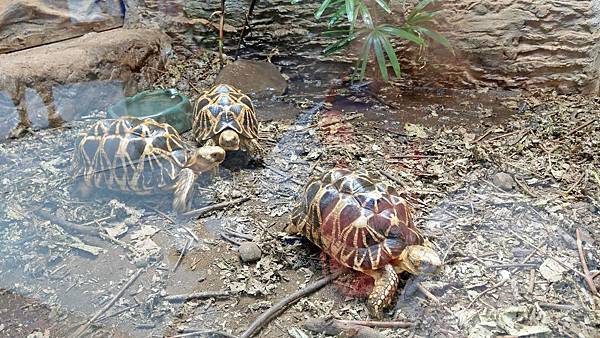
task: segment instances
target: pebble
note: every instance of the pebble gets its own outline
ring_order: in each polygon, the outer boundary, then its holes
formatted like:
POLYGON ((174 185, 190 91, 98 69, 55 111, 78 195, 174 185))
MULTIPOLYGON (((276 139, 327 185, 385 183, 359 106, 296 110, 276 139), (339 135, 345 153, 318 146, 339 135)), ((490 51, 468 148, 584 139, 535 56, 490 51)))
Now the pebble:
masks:
POLYGON ((511 190, 513 189, 515 185, 515 181, 513 180, 512 176, 506 173, 502 172, 501 172, 494 175, 492 180, 494 185, 503 190, 511 190))
POLYGON ((257 244, 253 242, 242 242, 238 250, 240 257, 241 258, 243 262, 251 262, 256 261, 260 259, 262 254, 261 250, 257 244))

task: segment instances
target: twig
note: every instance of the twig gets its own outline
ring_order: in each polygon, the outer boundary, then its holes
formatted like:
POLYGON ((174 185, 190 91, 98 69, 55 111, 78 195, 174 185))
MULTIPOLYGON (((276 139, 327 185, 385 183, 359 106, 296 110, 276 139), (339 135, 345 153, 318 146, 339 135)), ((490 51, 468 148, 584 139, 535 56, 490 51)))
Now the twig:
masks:
POLYGON ((586 277, 585 274, 584 274, 570 266, 564 263, 545 252, 545 251, 520 235, 515 232, 511 229, 508 229, 512 234, 522 241, 530 246, 536 250, 534 252, 538 251, 539 252, 546 257, 553 260, 565 268, 570 270, 574 272, 584 278, 586 277))
POLYGON ((575 305, 563 304, 556 304, 540 302, 540 303, 537 304, 541 307, 542 307, 559 310, 573 310, 577 308, 575 305))
POLYGON ((46 211, 41 209, 33 211, 36 216, 50 221, 51 222, 74 231, 90 235, 97 235, 97 229, 93 227, 82 226, 78 224, 73 223, 53 215, 46 211))
POLYGON ((583 129, 590 125, 596 121, 596 119, 593 119, 576 128, 567 134, 566 136, 570 136, 583 129))
POLYGON ((582 173, 579 178, 567 191, 563 193, 563 197, 564 195, 565 197, 580 184, 586 175, 586 173, 582 173))
POLYGON ((397 184, 403 188, 406 188, 406 185, 402 181, 383 170, 379 170, 380 175, 381 174, 390 180, 397 184))
POLYGON ((516 269, 525 268, 535 268, 539 267, 539 264, 525 263, 524 264, 520 263, 514 263, 510 264, 503 264, 491 265, 487 267, 490 268, 518 268, 516 269))
POLYGON ((241 246, 242 243, 232 238, 226 234, 225 233, 221 233, 220 236, 224 239, 233 244, 239 246, 241 246))
POLYGON ((584 278, 590 290, 594 295, 598 295, 598 291, 592 279, 585 257, 583 250, 583 246, 581 236, 581 232, 580 228, 576 228, 576 240, 579 256, 584 273, 584 278))
POLYGON ((309 125, 295 130, 297 132, 303 131, 314 128, 318 128, 320 129, 331 126, 336 124, 343 123, 350 121, 363 116, 362 114, 356 114, 358 115, 354 115, 340 119, 319 125, 318 123, 309 125))
POLYGON ((515 182, 524 192, 532 197, 538 197, 537 195, 530 191, 530 190, 525 183, 521 182, 520 180, 515 177, 514 180, 515 182))
MULTIPOLYGON (((485 290, 480 293, 471 301, 467 307, 467 309, 469 308, 482 296, 500 287, 508 281, 510 279, 504 279, 499 282, 495 284, 491 287, 485 290)), ((538 250, 533 250, 529 255, 525 257, 521 263, 521 264, 525 264, 532 257, 533 257, 538 250)), ((510 271, 511 275, 512 274, 516 273, 519 269, 520 268, 515 268, 510 271)), ((513 231, 509 229, 509 231, 511 231, 512 232, 513 231)))
POLYGON ((192 216, 198 218, 207 213, 212 211, 222 209, 234 205, 240 204, 249 200, 250 200, 250 197, 242 197, 240 198, 224 202, 214 204, 184 213, 183 212, 182 216, 192 216))
POLYGON ((223 67, 224 65, 223 46, 224 48, 224 29, 225 7, 225 0, 221 0, 221 14, 219 26, 219 48, 220 66, 223 67))
POLYGON ((188 294, 173 295, 164 297, 164 300, 171 302, 182 302, 195 299, 218 298, 228 297, 234 293, 227 291, 207 291, 205 292, 200 292, 188 294))
POLYGON ((385 328, 404 328, 413 327, 414 323, 406 321, 371 321, 349 320, 336 320, 340 322, 353 325, 357 325, 370 327, 385 328))
POLYGON ((249 20, 252 15, 257 0, 252 0, 249 7, 248 11, 246 14, 244 24, 242 28, 238 42, 238 43, 235 56, 235 60, 239 59, 238 58, 241 47, 241 45, 246 34, 246 30, 249 25, 249 20))
POLYGON ((473 141, 473 143, 478 143, 492 132, 494 128, 488 128, 483 134, 473 141))
POLYGON ((138 307, 141 304, 135 304, 131 306, 129 306, 123 309, 113 313, 109 315, 104 315, 98 318, 97 321, 99 321, 113 317, 117 316, 131 309, 138 307))
POLYGON ((434 303, 439 304, 440 302, 440 300, 422 285, 423 284, 417 282, 416 285, 417 289, 422 293, 428 298, 434 302, 434 303))
MULTIPOLYGON (((148 207, 167 220, 172 224, 177 224, 177 223, 173 218, 159 210, 149 205, 146 206, 148 207)), ((199 242, 199 238, 197 236, 192 230, 187 227, 183 225, 179 225, 197 242, 199 242)))
POLYGON ((180 264, 181 261, 185 253, 193 240, 193 239, 190 238, 186 243, 182 250, 178 259, 172 271, 175 272, 180 264))
POLYGON ((124 286, 112 299, 109 303, 108 303, 101 309, 89 320, 74 333, 74 337, 80 337, 94 321, 102 315, 108 310, 121 298, 124 293, 135 281, 139 277, 143 271, 143 269, 139 269, 130 279, 124 286))
POLYGON ((300 299, 320 289, 331 282, 339 276, 342 272, 338 272, 326 276, 320 279, 315 282, 305 286, 304 288, 289 295, 283 299, 259 316, 254 321, 240 337, 241 338, 249 338, 253 336, 257 333, 277 315, 281 312, 285 310, 286 307, 294 303, 300 299))
POLYGON ((301 182, 296 179, 292 178, 291 177, 280 170, 271 166, 272 165, 265 165, 266 168, 281 176, 286 178, 290 178, 290 181, 300 186, 304 186, 305 184, 301 182))
POLYGON ((185 333, 180 334, 168 337, 171 338, 187 337, 196 336, 203 336, 207 335, 214 336, 232 338, 237 338, 234 336, 223 332, 211 330, 198 330, 200 331, 196 331, 185 333))
POLYGON ((355 324, 345 323, 330 316, 325 318, 314 318, 306 320, 302 325, 304 329, 318 333, 323 333, 327 335, 334 335, 340 337, 351 337, 374 338, 385 338, 385 336, 374 329, 366 326, 355 324))
POLYGON ((249 241, 253 241, 254 239, 252 236, 244 234, 227 229, 225 231, 226 233, 239 238, 245 239, 249 241))

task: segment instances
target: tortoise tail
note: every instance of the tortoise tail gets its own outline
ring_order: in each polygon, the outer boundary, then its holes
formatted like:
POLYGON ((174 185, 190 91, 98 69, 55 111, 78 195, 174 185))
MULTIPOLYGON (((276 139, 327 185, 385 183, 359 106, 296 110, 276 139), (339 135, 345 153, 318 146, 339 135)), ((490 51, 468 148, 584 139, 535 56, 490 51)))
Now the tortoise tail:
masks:
POLYGON ((383 310, 391 305, 395 297, 399 279, 392 265, 387 264, 380 270, 374 271, 372 276, 374 277, 375 281, 373 290, 368 297, 367 306, 370 314, 373 318, 378 320, 383 317, 383 310))
POLYGON ((188 168, 184 168, 178 173, 176 181, 174 191, 173 208, 177 213, 181 213, 186 211, 190 208, 191 204, 191 198, 193 194, 193 187, 197 177, 199 177, 192 170, 188 168))

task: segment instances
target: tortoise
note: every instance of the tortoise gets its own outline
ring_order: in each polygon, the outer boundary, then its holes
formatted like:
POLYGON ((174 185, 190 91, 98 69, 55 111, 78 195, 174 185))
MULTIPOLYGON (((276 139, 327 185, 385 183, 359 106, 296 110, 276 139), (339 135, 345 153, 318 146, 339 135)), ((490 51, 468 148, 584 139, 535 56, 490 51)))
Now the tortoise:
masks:
POLYGON ((161 190, 174 191, 173 209, 179 213, 189 209, 193 192, 193 186, 199 174, 217 167, 224 159, 226 151, 216 146, 209 146, 193 149, 182 141, 181 137, 171 125, 158 122, 150 118, 142 119, 131 117, 122 117, 117 119, 106 119, 98 121, 88 129, 81 132, 76 142, 73 157, 73 173, 76 178, 80 178, 78 186, 81 193, 87 196, 93 187, 142 195, 149 195, 161 190))
POLYGON ((337 263, 345 267, 371 276, 374 280, 374 287, 367 299, 367 307, 371 316, 378 319, 382 318, 384 309, 392 304, 397 290, 398 274, 404 270, 412 274, 432 274, 437 272, 441 265, 441 260, 435 251, 424 245, 424 239, 413 223, 412 211, 407 201, 392 187, 378 180, 365 171, 353 171, 346 169, 334 168, 310 180, 305 187, 299 204, 293 211, 287 231, 292 234, 302 234, 321 249, 337 263))
POLYGON ((228 151, 244 150, 254 157, 258 157, 263 154, 263 149, 258 142, 258 122, 254 106, 250 98, 238 89, 226 84, 218 84, 204 92, 196 102, 194 108, 192 129, 195 140, 202 145, 217 145, 228 151))

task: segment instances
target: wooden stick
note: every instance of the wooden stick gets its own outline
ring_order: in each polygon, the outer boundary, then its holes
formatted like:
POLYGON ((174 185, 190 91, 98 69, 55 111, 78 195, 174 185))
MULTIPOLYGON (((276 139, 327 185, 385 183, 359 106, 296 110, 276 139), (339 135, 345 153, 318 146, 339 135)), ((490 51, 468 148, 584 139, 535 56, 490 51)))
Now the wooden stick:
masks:
POLYGON ((100 310, 88 321, 75 332, 74 335, 76 337, 80 337, 94 321, 102 315, 108 310, 121 298, 124 293, 135 281, 139 277, 143 271, 143 269, 139 269, 130 279, 124 286, 112 299, 109 303, 108 303, 100 310))
POLYGON ((417 283, 416 285, 418 290, 435 303, 438 304, 440 303, 439 299, 428 290, 424 287, 423 287, 421 283, 417 283))
POLYGON ((598 291, 593 281, 584 255, 580 228, 576 228, 576 240, 579 256, 584 273, 584 278, 589 288, 593 295, 598 295, 598 291))
POLYGON ((373 338, 385 338, 385 336, 377 331, 369 327, 356 324, 351 324, 342 322, 331 317, 324 318, 315 318, 306 320, 302 326, 307 330, 318 333, 323 333, 327 335, 334 335, 340 337, 350 337, 373 338))
POLYGON ((192 337, 190 336, 214 336, 232 338, 237 338, 234 336, 223 332, 211 330, 197 330, 199 331, 194 331, 171 336, 168 338, 192 337))
POLYGON ((177 261, 172 271, 175 272, 180 264, 185 253, 193 240, 193 239, 190 238, 190 240, 188 240, 183 248, 177 261))
POLYGON ((82 226, 68 221, 51 214, 43 209, 39 209, 32 212, 36 215, 36 216, 50 221, 51 222, 74 231, 90 235, 97 235, 97 228, 93 227, 82 226))
POLYGON ((198 218, 207 213, 212 211, 221 209, 225 208, 229 206, 240 204, 249 200, 250 200, 250 197, 242 197, 240 198, 224 202, 214 204, 184 213, 181 215, 186 217, 190 216, 198 218))
POLYGON ((224 65, 224 58, 223 54, 224 40, 224 29, 225 7, 225 0, 221 0, 221 13, 219 27, 219 51, 220 63, 221 69, 224 65))
POLYGON ((287 296, 255 319, 253 323, 248 328, 239 338, 248 338, 252 337, 257 333, 277 315, 285 310, 287 306, 291 305, 300 299, 320 289, 331 282, 339 276, 342 272, 337 272, 324 277, 287 296))
POLYGON ((290 178, 290 181, 300 186, 304 186, 304 183, 301 182, 297 180, 286 174, 280 170, 269 165, 265 165, 266 168, 281 176, 285 178, 290 178))
POLYGON ((257 0, 252 0, 249 7, 248 11, 246 14, 244 24, 242 28, 238 42, 238 43, 234 60, 237 60, 239 56, 240 48, 241 50, 241 45, 246 34, 246 30, 249 26, 249 19, 251 18, 255 5, 257 2, 257 0))
POLYGON ((414 323, 406 321, 370 321, 348 320, 336 320, 340 322, 353 325, 358 325, 370 327, 383 328, 406 328, 413 327, 414 323))
POLYGON ((171 302, 181 302, 195 299, 218 298, 227 297, 233 294, 232 292, 228 291, 208 291, 204 292, 200 292, 188 294, 173 295, 164 297, 164 300, 171 302))
POLYGON ((596 121, 596 119, 593 119, 576 128, 567 134, 566 136, 570 136, 583 129, 590 125, 596 121))

